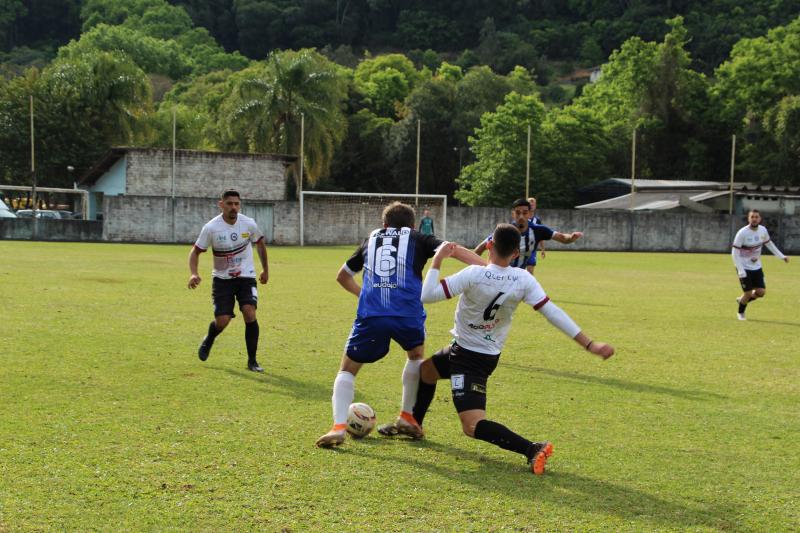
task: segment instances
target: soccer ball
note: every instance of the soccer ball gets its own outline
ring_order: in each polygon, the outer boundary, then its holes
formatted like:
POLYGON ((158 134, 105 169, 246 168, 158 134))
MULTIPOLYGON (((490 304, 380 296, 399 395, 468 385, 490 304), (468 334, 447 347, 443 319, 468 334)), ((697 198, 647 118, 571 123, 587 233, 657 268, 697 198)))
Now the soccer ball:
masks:
POLYGON ((376 421, 376 415, 373 409, 368 405, 364 403, 353 403, 349 406, 348 413, 346 430, 352 437, 359 438, 364 437, 371 432, 375 425, 376 421))

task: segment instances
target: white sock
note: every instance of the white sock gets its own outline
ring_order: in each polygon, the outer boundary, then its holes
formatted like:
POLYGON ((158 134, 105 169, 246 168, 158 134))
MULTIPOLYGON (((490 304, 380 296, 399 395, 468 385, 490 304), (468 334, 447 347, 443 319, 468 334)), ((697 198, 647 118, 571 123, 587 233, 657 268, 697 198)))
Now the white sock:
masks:
POLYGON ((345 424, 347 420, 348 409, 354 398, 354 384, 355 376, 351 373, 344 371, 339 371, 334 382, 332 400, 334 424, 345 424))
POLYGON ((415 404, 419 385, 420 373, 420 366, 423 361, 421 360, 407 360, 402 375, 402 405, 401 410, 405 412, 411 413, 415 404))

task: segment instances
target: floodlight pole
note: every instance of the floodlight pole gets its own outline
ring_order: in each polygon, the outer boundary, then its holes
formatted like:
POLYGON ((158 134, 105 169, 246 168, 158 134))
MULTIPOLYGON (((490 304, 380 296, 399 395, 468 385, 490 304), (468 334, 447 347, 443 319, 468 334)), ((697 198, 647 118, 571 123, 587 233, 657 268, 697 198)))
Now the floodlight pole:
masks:
POLYGON ((33 97, 31 94, 29 98, 30 110, 30 138, 31 160, 31 172, 33 181, 32 186, 33 218, 36 219, 37 203, 37 195, 36 191, 37 187, 37 178, 35 168, 35 151, 34 120, 34 106, 33 97))
MULTIPOLYGON (((418 119, 417 124, 417 141, 416 164, 416 179, 415 194, 419 195, 420 166, 420 151, 421 129, 421 121, 422 120, 418 119)), ((418 196, 415 200, 415 205, 418 206, 418 196)))
POLYGON ((632 137, 632 152, 631 175, 631 182, 630 205, 630 210, 633 211, 635 202, 635 194, 636 190, 635 186, 636 172, 636 138, 637 128, 634 127, 632 137))
POLYGON ((530 198, 530 191, 529 193, 530 185, 530 172, 531 150, 531 126, 529 123, 527 133, 527 153, 526 176, 525 198, 530 198))
POLYGON ((176 238, 176 196, 175 191, 176 169, 176 109, 173 105, 172 112, 173 123, 172 126, 172 161, 171 184, 171 201, 172 223, 172 242, 175 242, 176 238))
POLYGON ((304 246, 304 209, 303 186, 304 160, 304 113, 301 113, 301 127, 300 150, 300 173, 298 182, 298 191, 300 210, 300 247, 304 246))
POLYGON ((734 192, 734 179, 735 163, 736 141, 736 137, 735 133, 732 137, 731 155, 730 172, 730 179, 729 202, 729 215, 732 215, 733 210, 734 192))

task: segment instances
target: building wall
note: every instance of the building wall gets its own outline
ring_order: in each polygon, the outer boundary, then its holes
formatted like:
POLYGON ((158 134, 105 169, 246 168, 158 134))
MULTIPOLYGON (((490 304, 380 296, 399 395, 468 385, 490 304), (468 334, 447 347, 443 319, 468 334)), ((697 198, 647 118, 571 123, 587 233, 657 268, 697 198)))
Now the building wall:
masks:
MULTIPOLYGON (((178 150, 176 154, 175 175, 175 197, 202 198, 217 197, 226 188, 235 188, 241 192, 244 200, 283 201, 286 195, 285 161, 282 157, 259 154, 239 154, 184 151, 178 150)), ((168 150, 137 150, 128 151, 126 157, 127 179, 125 195, 172 197, 172 152, 168 150)))
POLYGON ((103 223, 97 221, 18 218, 1 218, 0 223, 0 240, 31 240, 54 241, 71 241, 84 242, 101 241, 103 237, 103 223))

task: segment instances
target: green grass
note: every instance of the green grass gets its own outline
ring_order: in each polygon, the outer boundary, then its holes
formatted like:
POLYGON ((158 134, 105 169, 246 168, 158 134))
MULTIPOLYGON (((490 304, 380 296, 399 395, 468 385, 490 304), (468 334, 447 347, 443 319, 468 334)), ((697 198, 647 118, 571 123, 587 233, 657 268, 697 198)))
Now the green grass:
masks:
MULTIPOLYGON (((784 531, 800 529, 800 348, 800 267, 765 257, 769 296, 749 307, 747 323, 735 320, 736 281, 729 255, 551 252, 536 271, 546 290, 592 337, 615 344, 618 355, 605 363, 585 353, 528 308, 520 308, 498 368, 489 385, 489 416, 532 439, 550 439, 556 448, 545 476, 532 476, 519 456, 462 436, 446 382, 441 382, 426 424, 428 438, 420 443, 371 437, 331 450, 317 450, 312 444, 330 425, 330 391, 355 308, 355 299, 337 287, 333 277, 351 248, 270 248, 271 282, 261 290, 261 376, 246 371, 242 320, 238 318, 218 340, 207 363, 198 362, 195 351, 211 317, 209 274, 197 291, 186 290, 188 247, 98 244, 3 242, 0 246, 0 531, 38 530, 361 531, 784 531)), ((383 422, 398 412, 403 354, 396 345, 384 360, 364 368, 356 381, 356 398, 373 406, 383 422)), ((429 307, 428 354, 448 342, 454 301, 429 307)), ((201 272, 209 272, 209 257, 201 258, 201 272)))

